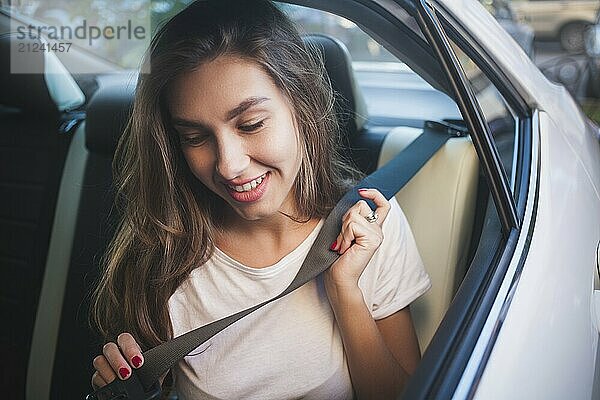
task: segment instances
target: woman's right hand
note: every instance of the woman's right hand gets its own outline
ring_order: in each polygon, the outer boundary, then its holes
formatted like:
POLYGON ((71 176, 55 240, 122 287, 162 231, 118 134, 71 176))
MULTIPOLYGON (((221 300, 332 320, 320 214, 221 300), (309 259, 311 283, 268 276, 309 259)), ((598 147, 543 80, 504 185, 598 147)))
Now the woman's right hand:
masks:
POLYGON ((92 385, 95 390, 108 384, 118 377, 123 380, 127 379, 131 374, 132 368, 138 369, 143 363, 143 357, 141 349, 131 334, 125 332, 120 334, 117 338, 117 343, 112 342, 106 343, 103 347, 103 354, 94 358, 93 365, 96 370, 92 377, 92 385))

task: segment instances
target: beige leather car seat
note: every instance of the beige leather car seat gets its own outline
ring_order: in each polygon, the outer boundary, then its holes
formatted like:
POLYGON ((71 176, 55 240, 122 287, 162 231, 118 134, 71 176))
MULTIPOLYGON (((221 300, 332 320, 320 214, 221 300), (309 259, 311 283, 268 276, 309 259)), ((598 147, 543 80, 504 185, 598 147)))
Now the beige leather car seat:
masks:
MULTIPOLYGON (((451 301, 453 296, 465 273, 474 217, 479 168, 478 159, 470 138, 451 138, 423 167, 396 196, 410 224, 426 269, 432 279, 432 288, 410 306, 422 351, 427 347, 451 301)), ((392 130, 387 136, 383 144, 378 163, 378 169, 405 148, 422 133, 422 129, 407 127, 399 127, 392 130)))

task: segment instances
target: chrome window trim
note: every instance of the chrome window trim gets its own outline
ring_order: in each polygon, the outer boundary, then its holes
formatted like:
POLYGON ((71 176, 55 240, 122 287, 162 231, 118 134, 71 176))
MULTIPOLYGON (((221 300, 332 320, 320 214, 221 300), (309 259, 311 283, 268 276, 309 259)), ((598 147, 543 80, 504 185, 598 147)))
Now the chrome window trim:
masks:
POLYGON ((469 360, 452 398, 459 399, 472 398, 477 390, 477 384, 484 370, 513 298, 523 269, 526 251, 534 229, 538 198, 540 158, 540 150, 539 111, 534 109, 532 120, 532 147, 530 176, 525 213, 522 226, 515 251, 495 300, 469 360))

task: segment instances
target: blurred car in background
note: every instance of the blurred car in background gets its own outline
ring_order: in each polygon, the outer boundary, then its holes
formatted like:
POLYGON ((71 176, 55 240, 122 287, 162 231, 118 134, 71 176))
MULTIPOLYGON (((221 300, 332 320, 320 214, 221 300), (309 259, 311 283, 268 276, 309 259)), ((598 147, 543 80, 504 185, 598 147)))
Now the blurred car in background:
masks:
POLYGON ((585 33, 585 50, 587 57, 588 76, 587 95, 590 97, 600 98, 600 11, 597 15, 596 20, 594 25, 589 26, 585 33))
POLYGON ((586 28, 594 23, 596 14, 600 6, 600 1, 596 0, 513 0, 512 5, 517 17, 523 20, 533 28, 537 39, 543 39, 558 40, 564 50, 572 52, 582 51, 584 47, 584 33, 586 28))
POLYGON ((534 30, 528 25, 519 21, 516 16, 511 4, 506 0, 480 0, 481 4, 493 15, 498 22, 523 49, 530 59, 534 59, 534 30))

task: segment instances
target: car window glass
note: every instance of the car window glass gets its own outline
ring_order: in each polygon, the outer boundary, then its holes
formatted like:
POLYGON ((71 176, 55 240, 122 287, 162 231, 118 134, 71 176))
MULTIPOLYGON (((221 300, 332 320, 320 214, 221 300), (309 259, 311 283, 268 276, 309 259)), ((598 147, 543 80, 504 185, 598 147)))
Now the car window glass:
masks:
POLYGON ((296 23, 296 26, 306 33, 321 33, 335 38, 343 42, 350 53, 353 61, 358 62, 397 62, 398 60, 382 46, 366 34, 353 22, 337 15, 322 11, 301 6, 279 3, 278 5, 282 11, 296 23))
POLYGON ((517 143, 518 125, 517 117, 504 98, 496 87, 471 58, 470 58, 453 42, 451 42, 453 49, 459 60, 482 112, 499 154, 502 165, 507 178, 514 192, 515 177, 516 147, 517 143))
MULTIPOLYGON (((376 117, 409 118, 425 120, 430 119, 459 118, 459 112, 454 102, 445 94, 434 88, 417 74, 407 65, 390 52, 353 22, 338 15, 306 7, 288 4, 278 3, 279 7, 292 19, 302 34, 323 34, 340 40, 346 47, 350 54, 355 77, 365 99, 369 116, 376 117), (408 102, 407 98, 416 93, 429 97, 428 107, 419 107, 417 101, 408 102)), ((415 19, 402 9, 401 19, 408 28, 423 38, 422 34, 415 19)))

